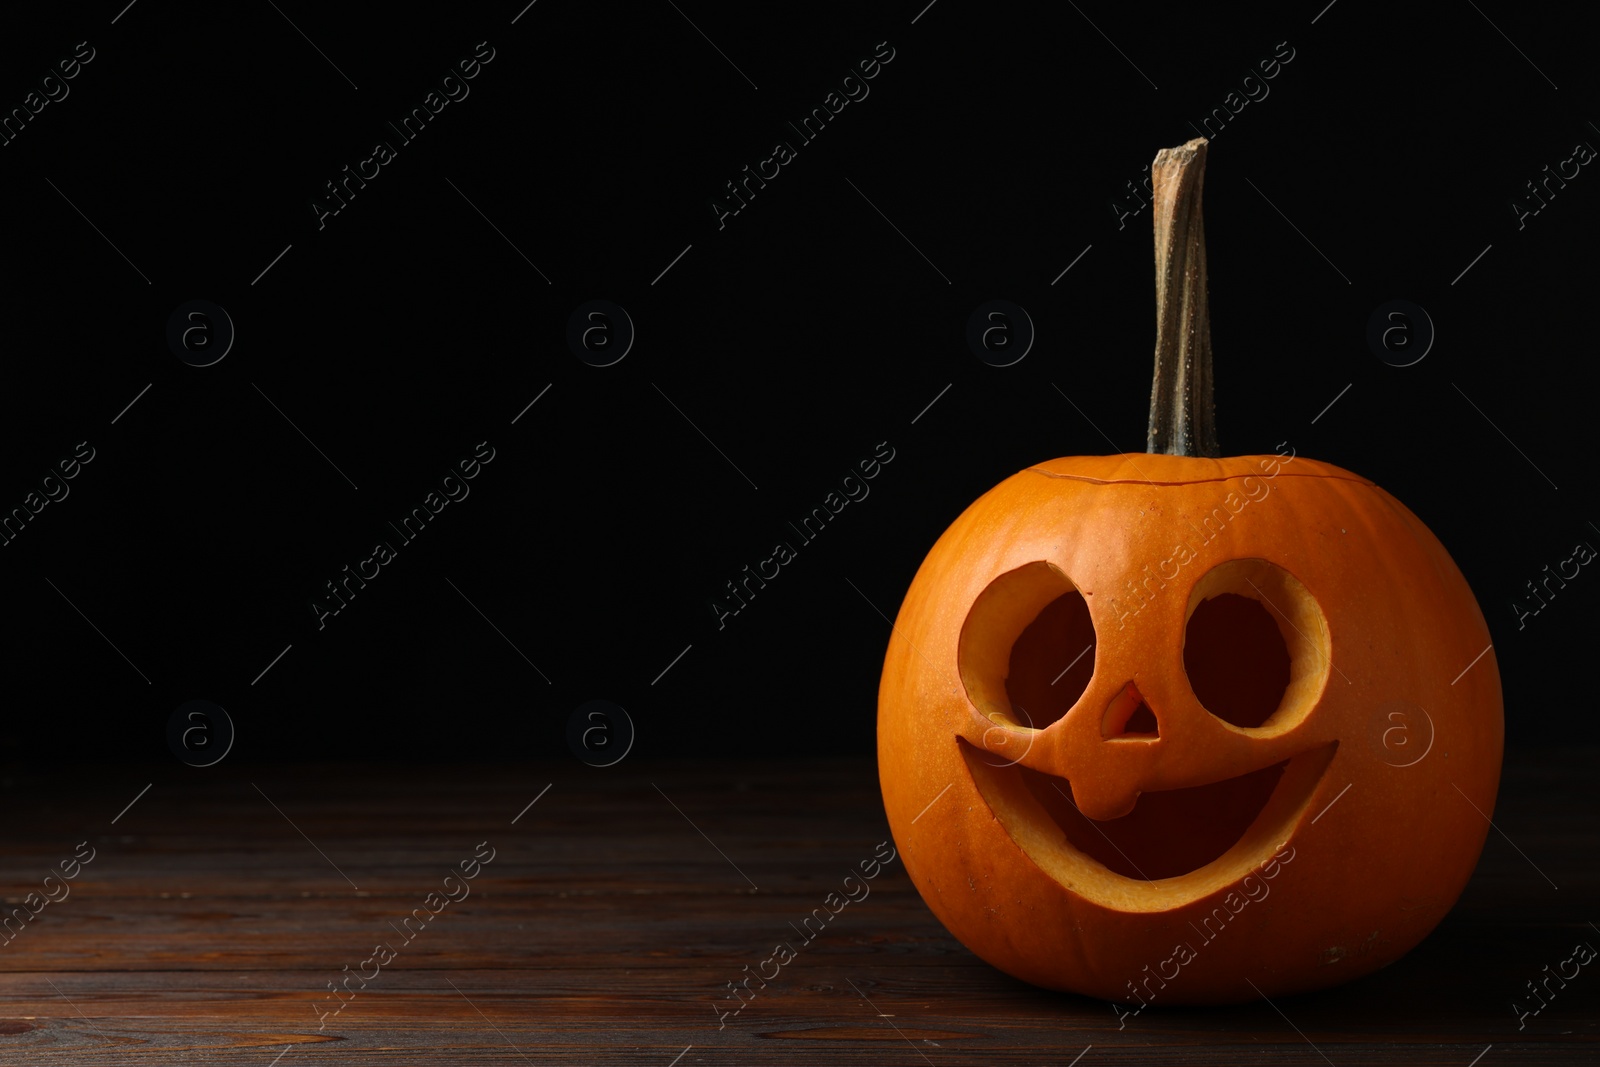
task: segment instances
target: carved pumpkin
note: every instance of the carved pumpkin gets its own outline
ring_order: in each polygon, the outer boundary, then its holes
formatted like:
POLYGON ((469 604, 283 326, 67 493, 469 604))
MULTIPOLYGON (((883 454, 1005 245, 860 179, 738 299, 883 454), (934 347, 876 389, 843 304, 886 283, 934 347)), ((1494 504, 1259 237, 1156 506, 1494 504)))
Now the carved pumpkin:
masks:
POLYGON ((1426 936, 1458 898, 1482 850, 1497 790, 1504 732, 1500 685, 1486 624, 1468 585, 1439 541, 1404 505, 1367 479, 1283 449, 1277 455, 1215 458, 1200 196, 1205 141, 1158 153, 1155 167, 1159 316, 1149 454, 1056 459, 1014 474, 968 508, 933 546, 906 595, 891 636, 880 690, 878 737, 883 802, 906 869, 931 910, 973 952, 1018 979, 1129 1004, 1234 1002, 1331 985, 1392 963, 1426 936), (1413 753, 1396 760, 1393 746, 1414 726, 1413 753), (1425 712, 1410 724, 1395 708, 1425 712))

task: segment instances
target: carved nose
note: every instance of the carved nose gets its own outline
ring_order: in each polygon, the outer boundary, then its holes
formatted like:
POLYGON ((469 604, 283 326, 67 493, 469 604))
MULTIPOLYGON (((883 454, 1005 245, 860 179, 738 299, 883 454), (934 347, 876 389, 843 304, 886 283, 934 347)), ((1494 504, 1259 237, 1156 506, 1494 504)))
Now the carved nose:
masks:
POLYGON ((1083 814, 1094 820, 1103 821, 1119 818, 1131 812, 1141 792, 1137 784, 1145 779, 1145 771, 1154 757, 1155 742, 1159 737, 1159 721, 1131 680, 1108 704, 1101 721, 1101 735, 1106 742, 1094 751, 1090 766, 1079 769, 1069 777, 1074 803, 1083 814))
POLYGON ((1101 727, 1102 737, 1109 740, 1122 738, 1147 740, 1159 737, 1159 723, 1153 711, 1145 701, 1134 683, 1130 681, 1108 705, 1102 718, 1101 727))

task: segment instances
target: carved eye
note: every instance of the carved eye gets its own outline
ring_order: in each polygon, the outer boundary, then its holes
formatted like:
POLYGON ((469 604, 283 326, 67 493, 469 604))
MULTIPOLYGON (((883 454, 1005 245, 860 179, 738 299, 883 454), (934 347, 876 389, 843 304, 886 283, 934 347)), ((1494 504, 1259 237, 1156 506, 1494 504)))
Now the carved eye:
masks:
POLYGON ((999 576, 976 598, 962 629, 959 654, 960 672, 970 700, 979 711, 995 722, 1041 730, 1062 718, 1082 696, 1094 671, 1096 638, 1085 599, 1063 572, 1047 562, 1034 562, 999 576))
POLYGON ((1220 564, 1197 583, 1190 596, 1183 651, 1184 668, 1195 697, 1208 712, 1232 726, 1248 731, 1282 732, 1299 722, 1315 705, 1331 666, 1328 628, 1320 608, 1304 585, 1282 568, 1261 559, 1243 559, 1220 564))

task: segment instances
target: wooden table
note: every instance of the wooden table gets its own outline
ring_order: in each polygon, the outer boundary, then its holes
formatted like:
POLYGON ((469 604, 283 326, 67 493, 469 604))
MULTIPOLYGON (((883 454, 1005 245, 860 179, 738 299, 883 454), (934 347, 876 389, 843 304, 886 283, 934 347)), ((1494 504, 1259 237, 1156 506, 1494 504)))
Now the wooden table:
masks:
POLYGON ((1582 939, 1600 945, 1593 750, 1513 755, 1482 864, 1458 907, 1420 948, 1383 972, 1335 991, 1222 1010, 1149 1009, 1122 1029, 1107 1003, 1028 988, 973 958, 927 911, 898 862, 889 867, 736 1016, 719 1023, 730 983, 758 964, 887 834, 871 761, 623 763, 612 767, 218 765, 4 772, 4 894, 15 907, 86 840, 94 858, 0 950, 0 1064, 163 1064, 680 1064, 1183 1064, 1567 1064, 1600 1062, 1600 978, 1584 971, 1520 1031, 1510 1003, 1582 939), (429 897, 462 862, 493 852, 453 901, 429 897), (347 1002, 333 1002, 328 985, 362 971, 347 1002), (397 927, 414 908, 430 919, 404 940, 397 927), (396 953, 385 965, 371 958, 379 941, 396 953))

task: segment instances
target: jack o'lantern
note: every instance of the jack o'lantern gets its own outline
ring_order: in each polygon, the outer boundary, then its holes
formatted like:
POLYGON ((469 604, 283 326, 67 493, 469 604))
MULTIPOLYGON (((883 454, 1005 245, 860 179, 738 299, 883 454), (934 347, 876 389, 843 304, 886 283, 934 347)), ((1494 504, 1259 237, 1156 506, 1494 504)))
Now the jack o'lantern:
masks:
POLYGON ((1160 152, 1153 167, 1159 320, 1148 454, 1062 458, 1020 471, 973 503, 933 546, 906 594, 890 638, 879 696, 878 760, 886 813, 908 873, 932 911, 964 945, 1001 970, 1034 984, 1134 1004, 1227 1002, 1330 986, 1392 963, 1429 933, 1459 897, 1481 853, 1498 785, 1503 739, 1501 688, 1485 620, 1465 580, 1435 536, 1400 502, 1367 479, 1280 447, 1277 455, 1216 458, 1201 203, 1205 140, 1160 152))

